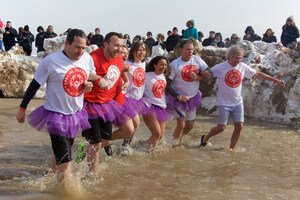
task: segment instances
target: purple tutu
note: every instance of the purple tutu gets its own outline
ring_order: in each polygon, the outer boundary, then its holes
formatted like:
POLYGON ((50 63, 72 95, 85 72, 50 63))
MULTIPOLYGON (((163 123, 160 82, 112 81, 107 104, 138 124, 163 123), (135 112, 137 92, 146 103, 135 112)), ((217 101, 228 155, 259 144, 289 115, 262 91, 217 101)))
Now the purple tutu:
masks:
POLYGON ((167 96, 167 103, 168 107, 173 108, 174 108, 185 111, 191 111, 200 107, 201 105, 201 101, 202 93, 198 90, 197 94, 188 101, 187 102, 183 102, 177 99, 177 98, 170 95, 167 96))
POLYGON ((29 124, 39 131, 44 131, 49 133, 52 134, 63 136, 69 138, 75 138, 77 134, 82 132, 84 130, 91 128, 90 124, 88 120, 88 114, 85 109, 83 109, 71 115, 65 115, 61 113, 49 111, 44 108, 44 106, 40 106, 28 115, 29 120, 29 124))
POLYGON ((114 126, 117 127, 121 126, 122 125, 129 120, 133 118, 137 115, 137 113, 130 105, 129 107, 128 101, 125 100, 125 101, 122 107, 123 107, 123 113, 116 117, 116 118, 113 122, 114 126))
POLYGON ((123 107, 115 101, 113 100, 111 100, 107 102, 102 104, 87 102, 89 101, 84 101, 84 107, 88 113, 88 118, 91 119, 96 119, 100 117, 105 121, 103 122, 114 121, 123 111, 123 107))
POLYGON ((155 115, 157 120, 160 122, 164 122, 170 120, 174 114, 171 109, 170 110, 167 106, 167 108, 162 108, 158 106, 154 105, 151 105, 151 108, 146 115, 150 113, 150 112, 154 112, 155 115))

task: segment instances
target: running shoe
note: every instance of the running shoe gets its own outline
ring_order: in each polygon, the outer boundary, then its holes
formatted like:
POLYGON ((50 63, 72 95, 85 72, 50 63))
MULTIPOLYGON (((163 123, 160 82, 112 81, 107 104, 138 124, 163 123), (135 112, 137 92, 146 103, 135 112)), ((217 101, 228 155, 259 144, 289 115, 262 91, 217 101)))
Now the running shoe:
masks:
POLYGON ((203 146, 203 147, 207 145, 208 144, 204 142, 204 139, 205 135, 202 135, 201 138, 201 142, 200 147, 203 146))
POLYGON ((108 156, 112 156, 113 154, 112 150, 111 145, 109 145, 105 147, 104 148, 105 151, 108 156))
POLYGON ((77 164, 84 160, 85 156, 86 158, 86 153, 84 153, 83 149, 85 145, 84 143, 79 143, 78 145, 78 149, 77 156, 75 160, 75 161, 77 164))

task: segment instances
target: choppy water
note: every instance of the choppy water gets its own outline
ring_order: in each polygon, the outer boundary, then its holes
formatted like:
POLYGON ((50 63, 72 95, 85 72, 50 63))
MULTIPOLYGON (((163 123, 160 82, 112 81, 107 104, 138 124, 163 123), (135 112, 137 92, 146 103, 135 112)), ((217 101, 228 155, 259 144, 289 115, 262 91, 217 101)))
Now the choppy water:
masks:
MULTIPOLYGON (((194 128, 189 135, 184 136, 183 145, 175 148, 171 147, 172 132, 175 126, 175 120, 167 124, 165 138, 159 143, 159 152, 151 154, 147 153, 140 146, 138 140, 147 139, 150 133, 143 123, 133 139, 133 150, 131 155, 121 156, 117 154, 121 141, 113 142, 113 148, 116 154, 110 158, 101 150, 100 167, 99 173, 90 175, 86 171, 86 163, 75 165, 74 170, 75 181, 79 179, 83 187, 85 199, 129 199, 135 200, 190 199, 194 200, 203 199, 220 199, 224 200, 231 199, 300 199, 300 131, 281 125, 259 121, 251 119, 247 119, 244 127, 242 136, 235 151, 228 150, 233 126, 229 125, 226 131, 211 139, 207 147, 199 149, 200 136, 208 132, 216 123, 216 118, 211 116, 198 116, 194 128)), ((0 99, 0 199, 23 199, 30 200, 53 199, 58 198, 57 194, 51 191, 51 179, 43 174, 48 170, 52 152, 48 135, 34 130, 27 124, 18 124, 14 117, 21 99, 0 99)), ((43 100, 32 100, 28 109, 28 113, 43 103, 43 100)), ((78 135, 75 142, 74 149, 75 154, 77 143, 84 140, 78 135)))

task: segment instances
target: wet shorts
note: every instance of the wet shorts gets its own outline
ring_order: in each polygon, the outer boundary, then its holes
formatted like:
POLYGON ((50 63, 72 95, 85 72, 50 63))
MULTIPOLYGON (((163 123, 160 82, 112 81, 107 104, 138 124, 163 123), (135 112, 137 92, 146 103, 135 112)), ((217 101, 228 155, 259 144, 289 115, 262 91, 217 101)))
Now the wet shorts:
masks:
POLYGON ((230 117, 232 117, 234 122, 244 122, 244 107, 242 103, 235 106, 231 106, 219 105, 218 108, 218 124, 224 124, 222 125, 228 124, 228 121, 230 117))
POLYGON ((100 118, 94 119, 89 119, 89 122, 91 126, 91 128, 83 131, 82 134, 82 136, 86 138, 87 141, 91 144, 97 144, 101 142, 101 139, 110 140, 111 140, 112 130, 112 122, 107 122, 105 123, 103 119, 99 117, 100 118))
POLYGON ((72 161, 72 153, 71 148, 74 142, 74 138, 67 138, 63 136, 51 134, 50 132, 50 135, 52 146, 53 151, 56 159, 56 163, 57 165, 65 163, 72 161))
POLYGON ((196 118, 196 109, 195 109, 191 111, 186 111, 175 109, 176 113, 176 118, 183 117, 187 118, 186 119, 186 121, 194 121, 196 118))

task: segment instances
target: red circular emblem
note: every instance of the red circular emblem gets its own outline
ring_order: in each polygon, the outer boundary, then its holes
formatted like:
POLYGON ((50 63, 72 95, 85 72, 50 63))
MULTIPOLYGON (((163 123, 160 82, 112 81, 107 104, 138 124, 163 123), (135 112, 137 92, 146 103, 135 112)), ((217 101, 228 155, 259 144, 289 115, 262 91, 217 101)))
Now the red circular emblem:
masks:
POLYGON ((155 97, 160 98, 162 98, 164 93, 164 91, 166 87, 166 81, 162 80, 157 80, 154 84, 152 88, 152 91, 155 97))
POLYGON ((145 70, 142 68, 140 67, 136 69, 133 73, 133 83, 136 87, 140 87, 144 85, 145 81, 145 70))
POLYGON ((82 68, 77 67, 70 69, 65 75, 63 81, 63 87, 65 92, 69 95, 73 97, 77 97, 81 95, 84 91, 84 81, 87 80, 87 73, 82 68))
POLYGON ((192 72, 193 72, 197 74, 197 67, 193 65, 187 65, 183 67, 181 74, 183 80, 187 82, 191 82, 195 81, 188 75, 192 72))
POLYGON ((229 87, 234 88, 238 87, 242 82, 242 75, 240 71, 236 70, 231 70, 227 72, 225 76, 225 82, 229 87))

